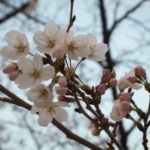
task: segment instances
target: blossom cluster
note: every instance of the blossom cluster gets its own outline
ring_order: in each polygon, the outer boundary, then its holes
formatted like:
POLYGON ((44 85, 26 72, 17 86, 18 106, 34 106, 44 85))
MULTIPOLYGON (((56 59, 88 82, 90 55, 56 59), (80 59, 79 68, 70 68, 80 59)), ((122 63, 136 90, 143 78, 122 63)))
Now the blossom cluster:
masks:
POLYGON ((25 34, 21 33, 17 31, 13 30, 7 33, 5 37, 8 45, 2 48, 2 54, 6 57, 14 61, 13 63, 9 64, 3 68, 3 72, 9 75, 9 79, 13 81, 17 84, 20 89, 28 89, 27 94, 28 99, 33 103, 31 111, 33 114, 38 113, 39 117, 38 121, 41 126, 47 126, 54 118, 61 122, 67 120, 67 111, 62 107, 69 107, 68 103, 77 101, 77 98, 82 99, 86 98, 86 104, 88 108, 87 100, 90 105, 96 105, 100 103, 101 95, 105 94, 105 91, 110 88, 119 87, 120 94, 118 96, 111 111, 110 116, 114 121, 119 121, 126 117, 128 113, 132 110, 131 104, 132 100, 132 96, 130 92, 126 91, 126 89, 133 89, 137 90, 140 89, 142 84, 150 91, 150 87, 147 85, 146 78, 146 73, 144 69, 140 66, 131 71, 117 81, 115 71, 111 71, 108 69, 104 69, 100 84, 92 88, 82 82, 79 77, 76 73, 74 68, 72 68, 71 62, 72 60, 76 61, 80 60, 76 67, 77 67, 82 60, 88 59, 97 61, 101 61, 105 59, 105 55, 108 50, 107 44, 101 43, 97 43, 97 40, 95 36, 91 34, 83 35, 79 35, 75 36, 73 31, 69 31, 68 33, 66 29, 60 29, 53 23, 49 23, 45 25, 45 26, 43 31, 38 31, 34 33, 33 39, 36 45, 36 49, 39 53, 33 55, 31 52, 28 40, 25 34), (57 101, 54 101, 53 90, 58 94, 57 101), (77 91, 76 88, 80 88, 77 91))
POLYGON ((14 80, 20 89, 28 89, 27 96, 30 101, 33 102, 32 110, 31 111, 33 114, 38 113, 39 117, 38 121, 41 126, 47 126, 54 118, 60 121, 65 121, 67 118, 67 112, 61 107, 70 107, 66 102, 60 101, 54 102, 53 90, 54 85, 58 83, 59 85, 55 89, 59 99, 66 94, 68 89, 67 86, 67 71, 65 73, 65 68, 67 59, 76 61, 80 58, 89 59, 99 61, 105 60, 105 55, 108 50, 107 44, 101 43, 97 43, 96 37, 91 34, 83 35, 79 35, 75 36, 73 31, 66 32, 66 29, 60 29, 53 23, 49 23, 45 25, 45 26, 43 31, 38 31, 34 33, 33 39, 36 45, 36 49, 40 54, 33 55, 31 52, 28 40, 25 34, 19 32, 15 30, 8 32, 5 37, 8 45, 2 48, 2 55, 14 61, 13 63, 8 65, 3 68, 3 72, 9 75, 10 80, 14 80), (61 59, 65 65, 60 67, 62 71, 59 71, 59 67, 56 63, 61 59), (42 81, 47 81, 48 85, 43 84, 42 81), (56 77, 58 79, 55 81, 56 77))
POLYGON ((138 66, 134 69, 125 74, 125 76, 120 78, 118 82, 118 86, 121 93, 118 95, 118 99, 116 100, 115 101, 114 105, 110 114, 110 116, 113 120, 117 121, 121 121, 132 109, 131 108, 131 103, 132 97, 131 93, 125 92, 125 90, 129 88, 130 89, 138 90, 142 88, 142 83, 145 87, 146 82, 147 84, 146 77, 146 73, 145 69, 140 66, 138 66))

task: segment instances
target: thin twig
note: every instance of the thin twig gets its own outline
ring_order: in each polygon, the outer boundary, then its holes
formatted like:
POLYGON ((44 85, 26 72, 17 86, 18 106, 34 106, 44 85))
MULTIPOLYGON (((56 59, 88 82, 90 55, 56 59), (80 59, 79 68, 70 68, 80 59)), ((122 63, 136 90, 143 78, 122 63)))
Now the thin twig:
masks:
MULTIPOLYGON (((55 119, 53 119, 52 123, 66 135, 67 137, 68 138, 78 142, 79 143, 93 150, 103 150, 103 149, 88 141, 83 138, 82 138, 77 135, 73 133, 59 122, 55 119)), ((13 103, 11 103, 22 107, 28 110, 32 110, 31 109, 32 106, 17 96, 11 92, 3 86, 0 83, 0 91, 12 99, 13 103)))
POLYGON ((73 10, 74 0, 70 0, 70 4, 71 2, 70 7, 70 11, 69 24, 67 30, 68 33, 70 29, 74 22, 76 18, 75 14, 73 17, 73 10))

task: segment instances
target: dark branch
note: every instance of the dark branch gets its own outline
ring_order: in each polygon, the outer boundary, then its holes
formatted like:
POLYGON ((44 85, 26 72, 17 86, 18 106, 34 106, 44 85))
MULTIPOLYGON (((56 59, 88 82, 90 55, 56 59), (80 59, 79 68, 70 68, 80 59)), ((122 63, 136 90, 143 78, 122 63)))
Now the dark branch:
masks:
POLYGON ((139 9, 137 8, 140 8, 144 2, 149 1, 147 0, 141 0, 141 1, 137 3, 134 7, 127 11, 122 17, 115 21, 110 30, 109 29, 109 34, 111 34, 116 27, 124 20, 130 15, 137 10, 139 9))

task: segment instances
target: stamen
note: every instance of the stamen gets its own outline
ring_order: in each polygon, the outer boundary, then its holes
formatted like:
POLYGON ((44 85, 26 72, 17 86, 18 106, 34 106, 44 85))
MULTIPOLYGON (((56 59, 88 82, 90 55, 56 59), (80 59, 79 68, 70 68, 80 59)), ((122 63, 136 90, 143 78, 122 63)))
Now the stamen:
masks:
POLYGON ((72 51, 76 49, 77 49, 77 43, 74 41, 72 41, 68 46, 68 50, 72 51))
POLYGON ((29 76, 35 78, 35 79, 39 77, 40 76, 40 72, 39 72, 35 70, 34 71, 29 73, 29 76))
POLYGON ((21 43, 17 43, 19 44, 15 44, 14 47, 16 49, 20 52, 25 51, 23 50, 27 47, 21 43))
POLYGON ((55 39, 53 38, 49 38, 47 42, 47 46, 51 48, 53 48, 55 45, 55 39))
POLYGON ((38 97, 42 100, 43 100, 48 97, 48 93, 46 89, 40 89, 38 97))

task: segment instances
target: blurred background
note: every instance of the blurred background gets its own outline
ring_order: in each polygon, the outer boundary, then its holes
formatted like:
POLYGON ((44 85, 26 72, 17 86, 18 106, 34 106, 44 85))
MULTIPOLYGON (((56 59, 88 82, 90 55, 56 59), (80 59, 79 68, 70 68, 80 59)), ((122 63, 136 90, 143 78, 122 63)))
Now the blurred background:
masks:
MULTIPOLYGON (((76 34, 84 34, 91 33, 97 35, 98 42, 103 43, 101 42, 107 43, 109 47, 109 51, 106 56, 108 58, 102 62, 96 62, 87 60, 82 63, 78 69, 78 73, 84 82, 92 86, 98 84, 104 68, 108 68, 116 71, 118 79, 131 69, 138 65, 141 65, 147 69, 149 80, 150 78, 150 12, 150 0, 81 0, 74 0, 74 15, 76 15, 76 19, 72 28, 76 34)), ((89 149, 73 141, 66 138, 64 134, 58 131, 52 124, 45 128, 39 126, 37 122, 37 116, 33 116, 30 112, 16 106, 0 102, 0 150, 52 150, 87 150, 89 149)), ((60 28, 67 28, 69 20, 70 8, 70 1, 68 0, 0 0, 0 49, 6 45, 5 36, 6 32, 12 30, 16 30, 26 33, 30 43, 30 48, 33 54, 36 54, 35 45, 32 38, 35 31, 42 30, 45 24, 49 22, 55 22, 60 28)), ((66 126, 74 132, 90 141, 102 147, 106 147, 105 143, 109 138, 102 132, 98 138, 91 135, 92 127, 90 122, 81 115, 76 113, 72 110, 68 110, 69 118, 64 124, 66 126)), ((140 132, 135 128, 131 121, 124 119, 119 123, 118 138, 126 150, 142 150, 141 142, 142 136, 140 132)), ((2 67, 11 61, 0 55, 0 83, 22 98, 26 101, 28 100, 25 96, 26 91, 20 90, 17 87, 14 83, 9 81, 8 77, 2 73, 2 67)), ((102 98, 102 104, 100 106, 107 118, 109 118, 109 114, 113 105, 113 101, 117 98, 117 89, 113 89, 108 91, 102 98)), ((134 94, 134 101, 146 112, 149 98, 149 94, 140 89, 140 92, 134 94)), ((0 97, 5 96, 0 92, 0 97)), ((138 119, 138 118, 134 113, 133 115, 138 119)), ((75 104, 72 108, 76 108, 75 104)))

